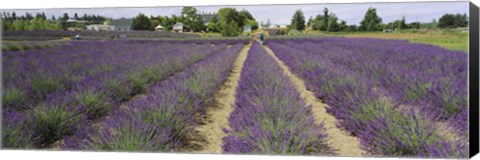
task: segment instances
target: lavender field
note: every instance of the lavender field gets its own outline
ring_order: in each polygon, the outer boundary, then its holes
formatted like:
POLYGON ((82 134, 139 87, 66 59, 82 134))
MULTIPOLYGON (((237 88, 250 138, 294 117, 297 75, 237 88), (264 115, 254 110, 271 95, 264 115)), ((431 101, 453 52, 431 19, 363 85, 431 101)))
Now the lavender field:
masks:
POLYGON ((409 157, 468 158, 469 139, 468 130, 467 53, 424 44, 414 44, 407 41, 360 38, 296 38, 267 40, 263 46, 257 42, 249 43, 245 40, 146 40, 74 41, 46 47, 32 47, 22 50, 4 50, 2 63, 2 147, 10 149, 35 149, 58 150, 162 152, 215 153, 291 155, 340 156, 380 156, 409 157))

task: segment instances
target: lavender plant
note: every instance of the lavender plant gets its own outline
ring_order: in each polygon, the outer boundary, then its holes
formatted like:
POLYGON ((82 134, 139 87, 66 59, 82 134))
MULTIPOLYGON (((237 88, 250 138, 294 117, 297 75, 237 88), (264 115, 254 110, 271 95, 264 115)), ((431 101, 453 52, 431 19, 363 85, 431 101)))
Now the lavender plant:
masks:
POLYGON ((243 68, 241 77, 236 94, 237 99, 235 104, 235 108, 229 118, 229 129, 224 129, 227 136, 223 138, 222 149, 228 153, 246 153, 269 154, 333 154, 326 141, 327 136, 324 131, 323 124, 315 124, 310 106, 307 106, 296 91, 291 81, 284 74, 279 66, 272 57, 267 54, 260 44, 254 43, 249 51, 249 54, 243 68))

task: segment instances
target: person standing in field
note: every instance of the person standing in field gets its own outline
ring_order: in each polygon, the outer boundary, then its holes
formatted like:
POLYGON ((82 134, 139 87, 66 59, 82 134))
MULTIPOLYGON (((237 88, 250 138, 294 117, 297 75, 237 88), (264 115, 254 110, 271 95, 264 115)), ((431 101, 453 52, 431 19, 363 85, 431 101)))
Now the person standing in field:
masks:
POLYGON ((263 45, 264 37, 264 35, 262 31, 259 36, 259 41, 261 45, 263 45))

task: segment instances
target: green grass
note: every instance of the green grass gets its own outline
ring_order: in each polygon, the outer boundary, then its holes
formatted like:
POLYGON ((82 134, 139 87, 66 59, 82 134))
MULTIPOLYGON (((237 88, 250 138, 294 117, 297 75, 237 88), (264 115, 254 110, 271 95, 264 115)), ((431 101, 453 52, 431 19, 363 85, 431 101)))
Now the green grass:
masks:
POLYGON ((418 32, 409 32, 403 31, 390 33, 376 32, 326 32, 312 31, 308 31, 307 34, 330 36, 353 37, 360 38, 360 37, 367 38, 396 39, 407 40, 413 43, 419 43, 430 44, 453 50, 458 50, 468 52, 468 33, 456 31, 442 30, 444 31, 418 32))

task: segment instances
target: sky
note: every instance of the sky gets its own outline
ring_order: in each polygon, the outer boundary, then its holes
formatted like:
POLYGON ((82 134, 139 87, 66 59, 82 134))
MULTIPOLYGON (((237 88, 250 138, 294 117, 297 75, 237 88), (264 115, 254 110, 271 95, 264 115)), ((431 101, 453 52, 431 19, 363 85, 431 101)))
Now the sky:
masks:
MULTIPOLYGON (((240 10, 244 9, 250 12, 257 21, 262 22, 269 20, 273 24, 289 24, 293 15, 296 10, 302 9, 307 21, 310 16, 314 17, 318 14, 323 14, 323 8, 326 7, 340 19, 345 21, 349 24, 359 24, 368 8, 372 7, 376 8, 378 16, 382 18, 384 23, 391 22, 400 19, 405 16, 407 24, 414 21, 423 22, 430 22, 434 19, 437 19, 446 13, 450 13, 454 14, 458 13, 462 14, 466 13, 468 16, 468 1, 459 1, 455 2, 415 2, 393 3, 361 3, 339 4, 323 4, 279 5, 256 5, 234 6, 195 6, 201 12, 215 12, 224 7, 231 7, 240 10)), ((31 13, 44 12, 49 19, 53 14, 57 17, 62 15, 67 12, 71 18, 75 12, 80 16, 86 13, 89 14, 96 14, 114 18, 131 18, 135 16, 140 12, 150 16, 151 15, 155 16, 162 15, 162 16, 181 15, 181 7, 145 7, 141 8, 107 8, 57 9, 21 10, 17 9, 13 10, 3 10, 1 11, 10 12, 15 11, 17 15, 24 15, 26 12, 31 13)))

